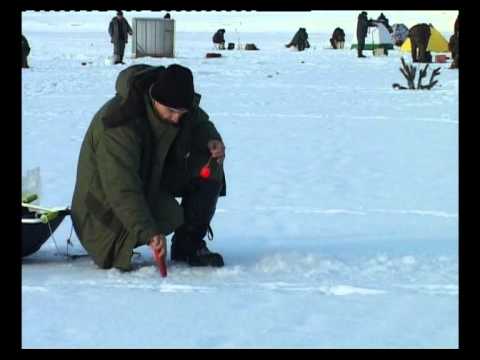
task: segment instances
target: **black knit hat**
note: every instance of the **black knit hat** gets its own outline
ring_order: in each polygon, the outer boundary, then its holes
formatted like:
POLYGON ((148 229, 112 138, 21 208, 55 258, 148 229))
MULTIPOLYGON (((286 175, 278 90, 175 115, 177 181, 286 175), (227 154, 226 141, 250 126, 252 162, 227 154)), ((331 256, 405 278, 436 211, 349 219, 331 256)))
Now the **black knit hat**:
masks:
POLYGON ((190 109, 193 103, 194 93, 193 75, 190 69, 177 64, 172 64, 166 68, 166 70, 160 73, 157 80, 150 89, 150 94, 153 99, 166 106, 177 109, 183 108, 190 109))

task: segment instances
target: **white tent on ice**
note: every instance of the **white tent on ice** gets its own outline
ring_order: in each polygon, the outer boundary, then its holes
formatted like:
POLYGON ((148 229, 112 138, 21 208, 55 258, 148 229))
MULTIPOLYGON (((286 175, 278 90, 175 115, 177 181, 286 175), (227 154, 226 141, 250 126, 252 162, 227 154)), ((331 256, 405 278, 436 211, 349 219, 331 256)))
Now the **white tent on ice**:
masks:
MULTIPOLYGON (((375 22, 376 27, 369 27, 368 33, 365 39, 365 46, 364 50, 373 50, 377 48, 383 48, 389 50, 395 48, 392 40, 392 36, 383 24, 379 22, 375 22)), ((358 46, 357 42, 351 44, 351 49, 356 49, 358 46)), ((355 32, 354 37, 355 41, 357 40, 355 32)))

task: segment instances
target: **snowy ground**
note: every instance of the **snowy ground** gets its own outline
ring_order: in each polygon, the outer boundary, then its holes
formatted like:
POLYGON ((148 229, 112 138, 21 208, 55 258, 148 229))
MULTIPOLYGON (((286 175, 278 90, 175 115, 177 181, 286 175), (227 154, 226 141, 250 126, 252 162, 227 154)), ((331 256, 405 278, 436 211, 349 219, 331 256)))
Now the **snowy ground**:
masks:
MULTIPOLYGON (((329 34, 309 34, 312 48, 304 52, 292 52, 283 46, 294 34, 276 33, 249 33, 241 41, 256 43, 261 52, 225 51, 220 59, 205 59, 205 53, 212 51, 210 33, 177 33, 177 59, 127 59, 127 63, 169 64, 177 62, 193 69, 196 89, 202 96, 202 105, 223 135, 227 148, 226 170, 228 196, 220 200, 212 226, 216 237, 209 247, 224 254, 226 265, 223 269, 193 269, 169 263, 169 277, 161 280, 146 246, 135 259, 137 271, 98 270, 88 257, 70 261, 57 254, 52 238, 35 254, 22 261, 22 346, 26 348, 204 347, 451 348, 458 347, 458 71, 446 69, 449 64, 443 64, 438 86, 431 91, 395 91, 391 86, 393 82, 406 83, 399 72, 401 52, 391 51, 388 57, 357 58, 355 52, 326 50, 329 34)), ((40 166, 42 178, 42 204, 52 206, 68 205, 72 196, 80 144, 91 119, 100 106, 114 94, 114 80, 123 67, 108 65, 112 47, 105 32, 30 32, 26 33, 32 47, 29 70, 22 70, 22 172, 40 166)), ((56 245, 64 252, 71 225, 68 217, 55 234, 56 245)), ((75 235, 73 253, 84 253, 75 235)))

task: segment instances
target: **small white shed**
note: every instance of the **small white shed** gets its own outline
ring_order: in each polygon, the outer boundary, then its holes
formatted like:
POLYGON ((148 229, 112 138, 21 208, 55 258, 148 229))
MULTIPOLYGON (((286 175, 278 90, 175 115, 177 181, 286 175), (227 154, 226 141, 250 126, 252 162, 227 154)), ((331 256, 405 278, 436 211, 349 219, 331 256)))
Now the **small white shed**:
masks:
POLYGON ((134 58, 149 56, 154 57, 175 57, 175 20, 171 19, 157 18, 133 18, 132 26, 133 30, 132 43, 132 53, 134 58))

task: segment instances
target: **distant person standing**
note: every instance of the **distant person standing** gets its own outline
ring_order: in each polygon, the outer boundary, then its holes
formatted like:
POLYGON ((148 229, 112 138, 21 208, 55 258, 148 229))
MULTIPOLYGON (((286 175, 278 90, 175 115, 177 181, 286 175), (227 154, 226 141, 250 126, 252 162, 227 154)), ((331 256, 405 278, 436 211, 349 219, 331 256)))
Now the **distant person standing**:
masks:
POLYGON ((123 12, 119 9, 116 16, 111 21, 109 27, 109 32, 112 42, 114 46, 114 64, 124 64, 123 60, 125 45, 128 41, 128 35, 133 35, 133 32, 128 22, 123 16, 123 12))
POLYGON ((372 20, 367 18, 367 11, 363 11, 359 14, 357 24, 357 39, 358 45, 357 50, 359 59, 360 58, 362 58, 367 57, 362 53, 365 47, 365 39, 367 35, 368 29, 368 27, 372 26, 376 26, 375 25, 372 20))
POLYGON ((217 49, 224 50, 225 48, 225 38, 224 40, 225 29, 219 29, 213 36, 212 40, 214 44, 219 48, 217 49))
POLYGON ((25 36, 22 33, 22 68, 29 68, 27 60, 27 56, 29 55, 30 51, 30 47, 28 42, 25 36))
POLYGON ((169 13, 166 13, 165 17, 164 15, 164 19, 171 19, 171 15, 169 13))
POLYGON ((459 63, 459 19, 457 15, 457 17, 454 26, 454 34, 450 39, 449 45, 449 49, 451 52, 452 57, 453 61, 450 67, 450 68, 454 69, 458 68, 459 63))

